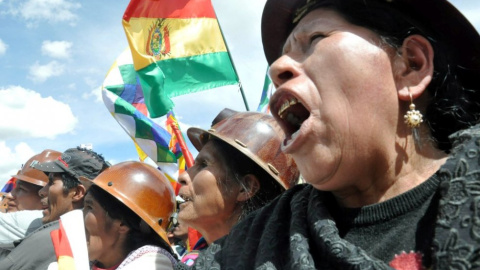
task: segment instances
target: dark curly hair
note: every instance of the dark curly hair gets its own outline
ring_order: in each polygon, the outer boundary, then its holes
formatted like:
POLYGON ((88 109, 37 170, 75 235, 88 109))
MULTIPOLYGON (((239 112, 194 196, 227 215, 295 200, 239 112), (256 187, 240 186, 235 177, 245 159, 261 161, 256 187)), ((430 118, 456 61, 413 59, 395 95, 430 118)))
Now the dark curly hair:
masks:
POLYGON ((455 48, 450 48, 441 33, 442 29, 431 29, 409 15, 391 7, 387 1, 345 0, 319 0, 310 9, 325 7, 336 11, 343 15, 345 19, 353 24, 367 28, 380 35, 384 43, 394 48, 400 48, 405 38, 414 34, 422 35, 430 41, 434 51, 434 70, 432 80, 427 89, 431 99, 425 111, 425 123, 429 126, 431 134, 436 142, 438 148, 449 154, 451 143, 448 138, 454 132, 476 125, 480 118, 480 84, 478 80, 479 72, 463 68, 459 63, 455 48))

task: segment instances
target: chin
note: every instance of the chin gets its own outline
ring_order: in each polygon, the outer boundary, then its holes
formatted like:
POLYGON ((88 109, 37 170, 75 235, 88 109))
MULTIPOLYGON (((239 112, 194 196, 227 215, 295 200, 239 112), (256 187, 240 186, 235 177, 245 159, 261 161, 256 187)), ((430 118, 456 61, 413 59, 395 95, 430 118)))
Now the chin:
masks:
POLYGON ((182 215, 179 213, 178 217, 178 221, 181 223, 183 223, 191 227, 193 227, 192 224, 195 224, 195 218, 192 217, 192 215, 187 215, 189 214, 184 213, 184 215, 182 215))
POLYGON ((328 169, 320 164, 309 165, 307 164, 299 165, 303 163, 297 163, 298 168, 301 173, 301 175, 305 181, 307 183, 319 190, 326 191, 325 187, 325 183, 327 182, 330 177, 327 173, 328 169), (323 169, 318 169, 321 168, 323 169))

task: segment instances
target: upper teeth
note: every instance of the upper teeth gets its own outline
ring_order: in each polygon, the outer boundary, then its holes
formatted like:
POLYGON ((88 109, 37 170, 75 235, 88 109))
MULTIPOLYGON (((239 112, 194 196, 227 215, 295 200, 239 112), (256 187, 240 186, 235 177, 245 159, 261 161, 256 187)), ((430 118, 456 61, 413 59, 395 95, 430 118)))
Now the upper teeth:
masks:
POLYGON ((180 197, 185 201, 183 202, 191 201, 191 199, 186 197, 185 195, 180 195, 180 197))
POLYGON ((299 100, 293 97, 290 99, 285 100, 283 104, 281 105, 279 110, 278 111, 278 115, 283 119, 285 117, 284 113, 289 107, 298 103, 302 103, 299 100))

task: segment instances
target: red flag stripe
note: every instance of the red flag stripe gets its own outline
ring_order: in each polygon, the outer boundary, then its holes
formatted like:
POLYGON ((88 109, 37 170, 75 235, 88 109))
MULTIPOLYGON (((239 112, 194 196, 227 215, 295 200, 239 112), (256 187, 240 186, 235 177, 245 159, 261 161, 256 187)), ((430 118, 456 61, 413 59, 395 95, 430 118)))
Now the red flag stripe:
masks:
POLYGON ((60 256, 66 256, 73 257, 73 255, 71 247, 67 236, 62 224, 61 220, 60 219, 59 224, 60 228, 56 230, 51 231, 50 233, 52 240, 55 252, 57 256, 57 260, 60 256))
POLYGON ((181 19, 190 18, 217 18, 210 0, 154 0, 156 1, 149 0, 147 1, 143 0, 131 0, 124 14, 123 19, 128 22, 132 18, 183 18, 181 19))

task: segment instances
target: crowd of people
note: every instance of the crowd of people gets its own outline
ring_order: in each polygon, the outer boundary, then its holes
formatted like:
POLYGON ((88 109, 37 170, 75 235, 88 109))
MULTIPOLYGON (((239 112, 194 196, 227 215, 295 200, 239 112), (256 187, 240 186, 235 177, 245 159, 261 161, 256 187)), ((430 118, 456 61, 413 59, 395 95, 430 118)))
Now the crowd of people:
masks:
POLYGON ((30 158, 15 176, 17 186, 6 196, 5 213, 0 213, 0 269, 54 269, 58 259, 49 233, 59 228, 60 216, 77 209, 82 209, 90 269, 386 269, 409 270, 434 269, 480 269, 480 49, 480 35, 466 18, 448 0, 267 0, 262 17, 262 40, 271 78, 276 90, 270 101, 271 114, 222 110, 213 121, 210 129, 191 128, 187 130, 188 138, 198 151, 194 165, 177 178, 181 186, 177 197, 167 178, 155 167, 141 162, 129 161, 111 165, 98 153, 78 146, 62 152, 47 150, 30 158), (190 228, 203 235, 197 243, 186 243, 190 228), (299 183, 300 176, 306 183, 299 183))

